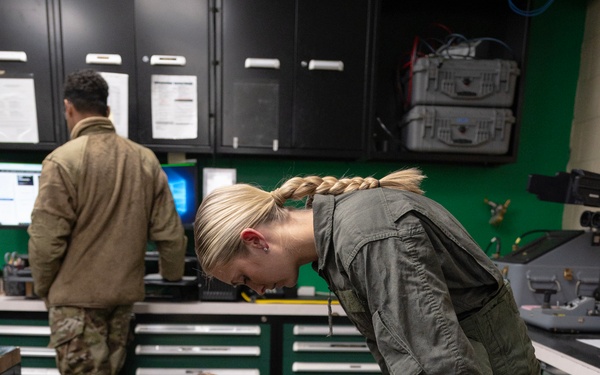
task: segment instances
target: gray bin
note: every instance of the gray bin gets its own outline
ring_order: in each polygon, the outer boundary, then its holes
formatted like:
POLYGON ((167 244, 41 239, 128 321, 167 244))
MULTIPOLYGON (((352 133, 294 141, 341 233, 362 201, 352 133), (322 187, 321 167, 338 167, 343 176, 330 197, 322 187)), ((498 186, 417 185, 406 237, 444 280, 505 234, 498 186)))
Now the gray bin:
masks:
POLYGON ((515 61, 498 59, 486 60, 448 59, 439 57, 426 57, 417 59, 413 67, 412 78, 411 105, 420 105, 425 104, 463 106, 492 107, 510 107, 513 103, 516 83, 516 79, 520 72, 515 61))
POLYGON ((505 154, 508 150, 512 126, 515 120, 510 109, 498 108, 482 108, 439 106, 414 106, 402 119, 402 141, 405 147, 412 151, 423 152, 467 153, 482 154, 505 154))

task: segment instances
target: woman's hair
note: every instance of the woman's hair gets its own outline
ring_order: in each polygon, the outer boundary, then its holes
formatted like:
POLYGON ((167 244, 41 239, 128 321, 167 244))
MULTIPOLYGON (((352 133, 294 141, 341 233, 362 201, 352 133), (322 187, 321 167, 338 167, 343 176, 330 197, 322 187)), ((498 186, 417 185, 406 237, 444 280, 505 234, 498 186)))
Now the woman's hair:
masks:
POLYGON ((308 197, 307 206, 311 208, 312 198, 315 194, 328 195, 338 195, 343 193, 380 187, 398 189, 423 194, 419 184, 425 177, 417 167, 394 172, 378 180, 372 177, 337 178, 329 176, 325 177, 313 176, 291 178, 271 193, 247 184, 237 184, 216 189, 205 197, 196 214, 194 226, 195 248, 201 269, 208 275, 217 267, 226 264, 245 251, 240 235, 243 229, 256 227, 260 224, 284 220, 287 216, 287 210, 284 206, 288 200, 301 200, 308 197))

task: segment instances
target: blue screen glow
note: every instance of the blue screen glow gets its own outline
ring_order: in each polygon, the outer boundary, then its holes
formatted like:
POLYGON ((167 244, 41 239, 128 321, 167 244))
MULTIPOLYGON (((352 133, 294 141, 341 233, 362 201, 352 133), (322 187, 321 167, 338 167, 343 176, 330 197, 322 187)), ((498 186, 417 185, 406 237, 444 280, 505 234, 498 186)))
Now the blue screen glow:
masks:
POLYGON ((189 226, 193 225, 197 201, 197 186, 198 174, 196 164, 178 164, 168 165, 161 165, 167 176, 170 189, 174 200, 175 206, 184 226, 189 226))

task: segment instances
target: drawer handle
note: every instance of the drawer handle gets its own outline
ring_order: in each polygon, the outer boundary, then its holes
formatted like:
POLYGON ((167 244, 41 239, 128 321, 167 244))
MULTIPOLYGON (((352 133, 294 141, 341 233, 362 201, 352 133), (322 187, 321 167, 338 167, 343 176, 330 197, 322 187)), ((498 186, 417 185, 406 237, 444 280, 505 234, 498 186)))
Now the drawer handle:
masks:
POLYGON ((380 373, 381 371, 380 367, 374 363, 341 363, 319 362, 294 362, 292 366, 292 371, 295 372, 355 372, 359 373, 370 372, 375 372, 380 373))
POLYGON ((360 342, 293 342, 293 351, 296 352, 369 352, 369 349, 366 343, 360 342))
POLYGON ((41 347, 29 347, 21 346, 20 349, 20 353, 22 357, 55 357, 56 353, 55 349, 51 348, 41 347))
POLYGON ((141 324, 135 326, 135 334, 176 334, 221 335, 255 335, 257 336, 261 334, 261 327, 256 325, 252 326, 220 325, 181 325, 173 324, 157 325, 149 324, 147 325, 141 324))
MULTIPOLYGON (((329 326, 298 325, 294 325, 293 330, 294 335, 300 336, 309 335, 327 335, 329 332, 329 326)), ((353 326, 333 326, 333 335, 356 336, 361 336, 361 335, 357 328, 353 326)))
POLYGON ((260 371, 257 369, 230 369, 226 368, 220 369, 192 369, 188 368, 184 369, 176 369, 154 368, 138 368, 135 375, 190 375, 197 374, 195 375, 203 374, 226 375, 260 375, 260 371))
POLYGON ((256 346, 188 346, 166 345, 138 345, 135 349, 135 354, 152 355, 169 355, 192 356, 260 356, 260 347, 256 346))
POLYGON ((11 335, 34 336, 50 336, 50 327, 46 326, 20 326, 4 325, 0 325, 0 335, 11 335))

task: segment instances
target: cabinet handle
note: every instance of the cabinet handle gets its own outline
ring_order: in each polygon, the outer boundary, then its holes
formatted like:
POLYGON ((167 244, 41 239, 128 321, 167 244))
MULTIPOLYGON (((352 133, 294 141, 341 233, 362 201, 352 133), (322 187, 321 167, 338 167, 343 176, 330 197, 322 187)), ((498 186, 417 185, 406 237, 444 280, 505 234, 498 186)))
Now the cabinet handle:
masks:
POLYGON ((120 55, 116 54, 98 54, 90 53, 86 55, 86 64, 92 64, 115 65, 122 65, 122 59, 120 55))
POLYGON ((0 61, 12 61, 27 62, 27 56, 25 52, 23 51, 0 51, 0 61))
POLYGON ((245 61, 245 65, 244 63, 245 68, 257 68, 276 69, 280 69, 280 60, 278 59, 255 58, 254 58, 246 58, 245 61))
POLYGON ((308 70, 321 70, 340 71, 344 71, 344 65, 343 61, 321 60, 310 60, 308 66, 308 70))
POLYGON ((150 355, 167 355, 190 356, 260 356, 261 349, 257 346, 188 346, 166 345, 138 345, 135 349, 135 354, 150 355))
POLYGON ((185 66, 186 64, 186 58, 183 56, 160 55, 159 55, 152 55, 150 59, 150 65, 168 65, 185 66))
POLYGON ((376 364, 364 363, 330 363, 326 362, 322 363, 316 362, 294 362, 292 366, 292 371, 295 372, 355 372, 359 373, 370 372, 375 372, 380 373, 381 371, 380 367, 376 364))

